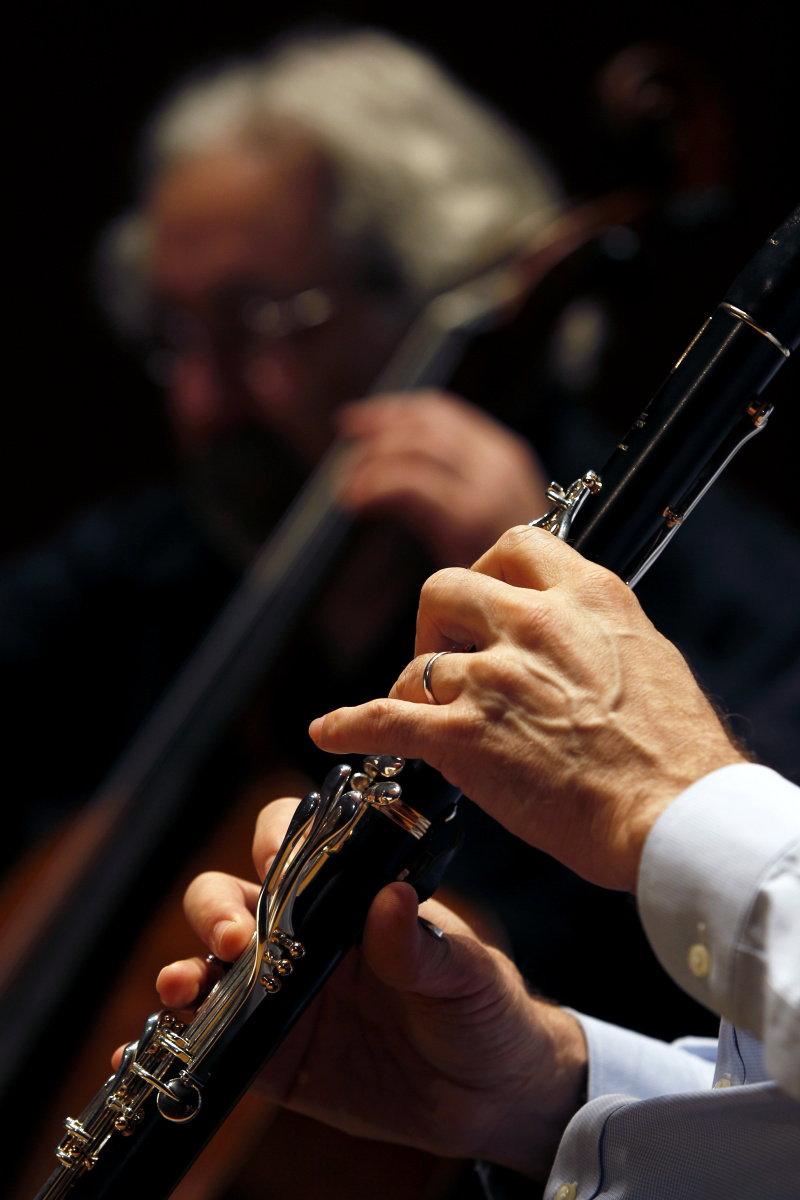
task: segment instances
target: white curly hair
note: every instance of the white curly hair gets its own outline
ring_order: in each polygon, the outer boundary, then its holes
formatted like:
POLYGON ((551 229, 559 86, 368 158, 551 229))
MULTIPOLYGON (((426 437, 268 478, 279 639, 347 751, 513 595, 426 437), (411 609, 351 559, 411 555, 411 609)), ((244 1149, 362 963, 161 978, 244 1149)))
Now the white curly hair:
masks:
MULTIPOLYGON (((142 147, 143 193, 163 173, 182 160, 220 146, 262 144, 280 126, 296 126, 320 146, 333 169, 337 185, 335 226, 361 256, 375 257, 385 282, 388 264, 399 302, 415 305, 464 278, 517 236, 521 244, 558 211, 563 198, 554 174, 534 146, 494 109, 463 87, 427 53, 392 35, 370 28, 346 32, 297 34, 253 57, 230 62, 182 83, 158 110, 145 131, 142 147)), ((135 333, 146 297, 147 213, 143 207, 114 221, 100 243, 100 294, 120 330, 135 333)))

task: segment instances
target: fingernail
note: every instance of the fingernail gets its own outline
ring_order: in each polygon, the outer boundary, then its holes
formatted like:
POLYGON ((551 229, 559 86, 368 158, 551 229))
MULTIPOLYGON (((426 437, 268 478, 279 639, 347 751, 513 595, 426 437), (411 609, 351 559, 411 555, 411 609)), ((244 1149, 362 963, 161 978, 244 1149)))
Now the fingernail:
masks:
POLYGON ((213 928, 211 932, 210 943, 210 947, 215 955, 220 957, 224 962, 226 957, 222 953, 222 943, 228 932, 239 923, 236 919, 227 918, 218 922, 213 928))
POLYGON ((309 726, 309 734, 312 740, 318 745, 321 739, 325 718, 324 716, 314 719, 309 726))

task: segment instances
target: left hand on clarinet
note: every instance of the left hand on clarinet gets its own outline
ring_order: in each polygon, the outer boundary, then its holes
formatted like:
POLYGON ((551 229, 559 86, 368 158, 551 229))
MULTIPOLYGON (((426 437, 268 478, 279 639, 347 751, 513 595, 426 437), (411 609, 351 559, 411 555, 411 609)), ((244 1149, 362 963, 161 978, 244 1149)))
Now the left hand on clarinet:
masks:
POLYGON ((510 530, 468 570, 453 568, 440 571, 425 584, 420 601, 414 661, 405 669, 387 698, 335 711, 312 723, 311 736, 326 751, 392 753, 425 760, 511 831, 599 885, 635 891, 639 861, 648 831, 664 808, 695 780, 719 767, 742 760, 678 650, 655 630, 631 591, 617 576, 590 562, 546 531, 525 526, 510 530), (423 675, 432 653, 473 645, 474 653, 450 653, 436 660, 430 679, 436 704, 425 695, 423 675))

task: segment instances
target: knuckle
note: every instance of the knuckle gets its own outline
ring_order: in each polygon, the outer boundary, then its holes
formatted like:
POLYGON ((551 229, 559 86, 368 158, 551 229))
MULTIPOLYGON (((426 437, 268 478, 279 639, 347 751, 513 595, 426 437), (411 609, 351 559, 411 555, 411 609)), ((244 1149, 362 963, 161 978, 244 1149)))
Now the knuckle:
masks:
POLYGON ((477 706, 467 703, 447 707, 442 715, 442 727, 439 742, 439 761, 435 764, 447 780, 469 792, 469 781, 464 772, 471 774, 476 760, 476 749, 482 741, 482 730, 498 716, 494 706, 489 700, 488 695, 484 695, 477 706))
POLYGON ((188 886, 184 895, 184 906, 193 904, 200 899, 210 890, 212 890, 215 884, 220 877, 218 872, 208 871, 202 873, 194 878, 188 886))
POLYGON ((403 698, 411 692, 415 691, 417 682, 420 678, 429 655, 424 655, 411 661, 401 672, 391 690, 389 698, 403 698))
POLYGON ((523 674, 518 653, 511 655, 492 650, 476 656, 475 667, 473 677, 483 712, 488 720, 496 720, 501 712, 507 709, 514 696, 519 693, 523 674))
POLYGON ((501 559, 505 559, 516 554, 520 543, 519 527, 512 527, 500 535, 496 545, 498 553, 501 557, 501 559))
POLYGON ((420 598, 420 607, 435 607, 442 597, 448 594, 464 575, 464 568, 456 567, 444 567, 428 577, 422 587, 420 598))
POLYGON ((224 899, 228 877, 219 872, 205 872, 194 879, 188 887, 184 896, 184 911, 190 923, 202 937, 208 931, 210 926, 219 915, 220 908, 224 906, 224 899))
POLYGON ((428 602, 441 591, 444 582, 447 578, 450 569, 446 568, 436 572, 427 578, 423 584, 421 589, 420 598, 421 603, 428 602))
POLYGON ((566 607, 560 594, 546 593, 522 593, 517 597, 516 614, 516 636, 523 647, 537 646, 557 638, 567 622, 566 607))
POLYGON ((504 640, 512 644, 518 649, 538 645, 558 628, 560 617, 559 595, 550 591, 542 592, 516 587, 503 591, 496 617, 497 625, 504 631, 504 640))
POLYGON ((364 749, 375 752, 406 754, 410 739, 414 740, 418 726, 408 704, 387 698, 372 701, 369 706, 370 712, 368 740, 371 744, 364 749))
POLYGON ((500 563, 505 573, 506 569, 516 567, 520 559, 529 549, 531 543, 537 540, 530 535, 540 532, 532 529, 526 525, 515 525, 503 532, 497 541, 496 548, 500 563))
POLYGON ((611 607, 627 610, 632 607, 639 607, 631 589, 614 573, 596 564, 587 563, 582 579, 581 592, 589 603, 596 603, 604 607, 611 607))
POLYGON ((377 699, 371 702, 369 706, 370 711, 369 715, 376 728, 376 732, 380 732, 387 728, 391 728, 394 724, 394 707, 392 701, 387 697, 377 699))
POLYGON ((379 748, 371 744, 373 740, 380 740, 386 731, 394 728, 394 701, 387 697, 373 700, 355 709, 340 709, 325 717, 325 743, 328 749, 367 753, 379 748))

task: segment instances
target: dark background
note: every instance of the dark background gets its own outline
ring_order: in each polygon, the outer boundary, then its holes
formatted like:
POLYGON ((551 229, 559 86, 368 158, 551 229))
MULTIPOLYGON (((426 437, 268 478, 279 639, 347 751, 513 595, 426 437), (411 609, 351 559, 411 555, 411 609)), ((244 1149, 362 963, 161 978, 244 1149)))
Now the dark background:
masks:
MULTIPOLYGON (((426 11, 396 3, 296 4, 289 15, 238 0, 202 7, 171 2, 110 7, 91 15, 73 6, 47 12, 31 6, 22 16, 23 33, 16 45, 20 70, 10 126, 12 215, 6 228, 6 291, 12 306, 2 458, 3 552, 46 534, 81 506, 169 471, 170 453, 157 395, 108 335, 92 299, 88 265, 97 232, 135 195, 135 152, 138 130, 151 109, 179 75, 205 61, 253 49, 298 22, 338 20, 378 24, 424 43, 474 88, 489 97, 544 147, 575 197, 594 196, 619 181, 623 169, 598 131, 591 98, 592 74, 615 50, 644 39, 667 41, 696 53, 716 75, 731 104, 737 144, 734 218, 704 246, 697 238, 690 257, 677 260, 668 286, 678 299, 673 309, 675 331, 655 331, 651 381, 644 372, 641 389, 654 388, 744 261, 798 200, 799 188, 796 43, 786 26, 786 6, 761 4, 755 10, 703 3, 589 5, 568 0, 541 10, 525 5, 526 28, 510 4, 430 6, 426 11)), ((769 397, 779 406, 769 431, 746 450, 736 478, 794 520, 794 448, 800 428, 796 367, 790 364, 769 397)))

